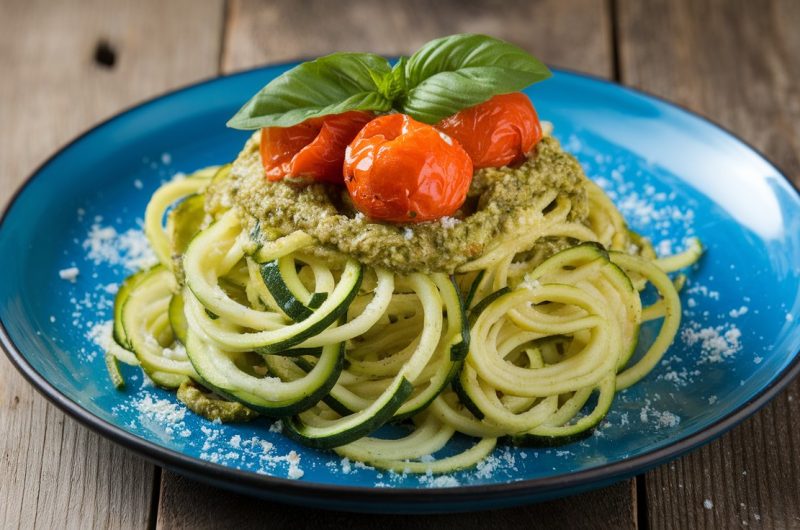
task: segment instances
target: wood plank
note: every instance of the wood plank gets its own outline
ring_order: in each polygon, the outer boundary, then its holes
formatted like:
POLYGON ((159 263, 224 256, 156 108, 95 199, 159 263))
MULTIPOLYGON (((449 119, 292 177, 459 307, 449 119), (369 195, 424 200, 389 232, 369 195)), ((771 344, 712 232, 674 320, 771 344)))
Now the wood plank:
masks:
MULTIPOLYGON (((58 2, 5 1, 0 7, 0 60, 5 74, 0 78, 0 204, 5 204, 19 183, 50 153, 93 123, 144 98, 217 72, 223 14, 222 1, 197 3, 190 0, 162 3, 157 0, 115 1, 94 0, 79 6, 58 2), (101 65, 95 59, 99 42, 106 41, 109 49, 100 54, 101 65)), ((0 358, 0 528, 34 527, 51 528, 142 528, 148 524, 154 479, 154 467, 75 423, 47 402, 26 383, 4 356, 0 358)))
POLYGON ((551 530, 583 528, 602 529, 619 529, 632 528, 635 515, 630 499, 630 483, 624 482, 606 489, 532 506, 482 512, 440 515, 380 515, 358 514, 283 506, 224 491, 172 474, 164 474, 157 529, 187 528, 198 529, 235 528, 241 530, 261 528, 268 524, 270 529, 312 530, 331 529, 369 530, 454 528, 467 530, 476 529, 484 530, 512 528, 530 530, 544 529, 551 530))
MULTIPOLYGON (((624 82, 672 99, 721 123, 757 147, 786 171, 796 184, 800 184, 800 35, 800 4, 791 0, 774 2, 669 0, 648 1, 622 0, 618 2, 621 77, 624 82)), ((646 487, 650 527, 655 529, 702 528, 800 528, 800 432, 795 424, 800 411, 800 381, 795 382, 760 413, 711 445, 647 474, 646 487)))
MULTIPOLYGON (((531 2, 522 0, 477 3, 454 1, 430 2, 414 1, 391 3, 372 1, 338 2, 281 0, 268 3, 232 0, 229 6, 222 69, 229 72, 267 63, 325 54, 337 50, 372 51, 388 55, 407 54, 432 38, 458 32, 484 32, 515 42, 548 62, 609 77, 613 73, 610 18, 605 3, 599 0, 583 0, 531 2)), ((353 528, 400 527, 433 528, 444 525, 467 528, 568 528, 582 527, 622 529, 636 527, 635 481, 626 481, 601 491, 527 507, 468 515, 409 517, 343 515, 326 511, 295 510, 193 483, 166 470, 163 475, 158 520, 158 528, 212 528, 221 527, 256 528, 268 521, 272 528, 338 528, 346 525, 353 528)))
POLYGON ((222 68, 227 73, 270 62, 278 62, 322 55, 336 51, 367 51, 388 55, 409 54, 431 39, 445 35, 465 32, 490 34, 522 46, 546 62, 607 77, 613 74, 610 16, 605 2, 601 0, 549 0, 534 2, 526 0, 496 0, 477 2, 409 0, 391 3, 373 0, 365 0, 331 3, 324 0, 259 2, 255 0, 231 0, 226 27, 226 38, 222 68))

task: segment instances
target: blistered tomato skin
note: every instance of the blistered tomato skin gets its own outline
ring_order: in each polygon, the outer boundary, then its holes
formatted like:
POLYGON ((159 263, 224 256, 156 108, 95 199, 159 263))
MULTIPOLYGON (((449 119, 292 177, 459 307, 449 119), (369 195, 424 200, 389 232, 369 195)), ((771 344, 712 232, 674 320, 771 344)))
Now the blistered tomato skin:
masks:
POLYGON ((415 223, 434 220, 451 215, 463 204, 472 179, 473 165, 465 150, 447 135, 429 125, 416 121, 404 114, 390 114, 373 119, 360 131, 347 149, 344 165, 344 179, 353 202, 358 209, 371 219, 399 223, 415 223))
POLYGON ((284 128, 271 127, 262 129, 260 151, 267 178, 271 181, 277 181, 287 177, 292 178, 306 178, 310 180, 342 184, 342 169, 345 148, 363 126, 373 118, 373 114, 366 112, 352 111, 341 114, 310 119, 295 126, 284 128))
POLYGON ((518 92, 494 97, 485 102, 463 110, 439 122, 436 127, 458 141, 470 156, 476 168, 507 166, 520 161, 542 138, 541 126, 535 110, 528 97, 518 92))

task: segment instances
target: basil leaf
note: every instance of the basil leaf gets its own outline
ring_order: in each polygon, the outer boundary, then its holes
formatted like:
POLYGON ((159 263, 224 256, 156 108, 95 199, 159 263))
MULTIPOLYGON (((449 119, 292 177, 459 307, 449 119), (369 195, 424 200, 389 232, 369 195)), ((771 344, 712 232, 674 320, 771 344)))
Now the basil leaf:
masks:
POLYGON ((273 80, 257 94, 228 122, 228 126, 241 129, 257 129, 263 127, 288 127, 312 118, 355 110, 371 111, 381 113, 394 110, 406 113, 420 121, 432 124, 463 109, 483 102, 496 95, 518 91, 551 75, 547 67, 530 55, 512 44, 485 35, 461 34, 430 41, 409 58, 401 58, 392 69, 386 59, 377 55, 361 53, 337 53, 301 64, 273 80))
POLYGON ((405 76, 405 70, 408 57, 400 57, 392 69, 390 74, 388 77, 389 81, 388 90, 384 94, 389 99, 394 102, 402 97, 404 97, 407 91, 407 86, 405 76))
POLYGON ((386 112, 391 109, 391 100, 381 93, 380 83, 391 78, 392 70, 387 60, 379 55, 360 53, 336 53, 315 60, 303 63, 274 79, 245 104, 226 125, 239 129, 256 129, 264 127, 288 127, 315 117, 355 110, 386 112))
POLYGON ((460 34, 434 40, 428 43, 410 57, 405 66, 405 79, 407 94, 394 105, 398 110, 426 123, 433 124, 463 109, 483 102, 496 95, 519 91, 533 83, 549 78, 552 74, 545 65, 523 50, 509 43, 489 36, 472 34, 460 34))

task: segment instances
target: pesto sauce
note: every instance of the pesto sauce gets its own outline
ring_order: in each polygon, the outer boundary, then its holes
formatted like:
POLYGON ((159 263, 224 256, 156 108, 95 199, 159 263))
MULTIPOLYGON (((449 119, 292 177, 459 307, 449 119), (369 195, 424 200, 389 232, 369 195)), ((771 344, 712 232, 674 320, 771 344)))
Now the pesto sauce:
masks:
POLYGON ((528 159, 519 167, 488 168, 476 171, 471 184, 466 205, 452 217, 424 223, 401 225, 372 222, 352 208, 345 188, 322 183, 302 184, 289 181, 269 182, 265 179, 259 152, 260 134, 254 134, 233 164, 229 178, 212 185, 206 193, 206 208, 212 215, 235 206, 241 210, 250 228, 257 221, 277 235, 285 235, 299 229, 307 232, 321 243, 314 252, 324 256, 348 255, 367 265, 384 267, 398 273, 423 272, 454 272, 457 267, 482 255, 493 241, 513 228, 521 213, 545 193, 554 189, 571 200, 570 221, 585 222, 588 216, 588 200, 583 171, 575 158, 561 149, 559 143, 552 137, 543 138, 528 159))
POLYGON ((209 392, 190 380, 181 384, 177 392, 178 399, 182 402, 193 412, 211 421, 218 421, 225 423, 248 422, 259 415, 241 403, 220 398, 209 392))

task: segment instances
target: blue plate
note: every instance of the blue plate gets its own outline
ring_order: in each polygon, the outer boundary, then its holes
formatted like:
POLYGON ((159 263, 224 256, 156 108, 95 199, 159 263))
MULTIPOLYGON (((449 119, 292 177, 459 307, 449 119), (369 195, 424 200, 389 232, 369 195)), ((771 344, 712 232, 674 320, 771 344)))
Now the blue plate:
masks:
POLYGON ((502 448, 477 469, 440 477, 389 474, 350 463, 327 453, 299 446, 280 435, 279 426, 266 420, 235 426, 211 424, 186 411, 171 393, 147 385, 136 369, 124 369, 128 389, 116 392, 108 379, 97 337, 110 317, 115 285, 148 257, 141 247, 141 218, 150 193, 173 174, 233 160, 248 134, 225 128, 225 122, 256 90, 293 65, 279 65, 205 82, 151 101, 116 116, 75 140, 43 165, 23 186, 3 216, 0 234, 0 315, 2 343, 15 366, 50 400, 89 427, 157 463, 197 479, 276 500, 356 511, 433 512, 492 508, 546 499, 604 485, 644 471, 714 438, 760 408, 799 372, 800 331, 792 316, 800 318, 800 197, 781 173, 752 148, 710 122, 663 101, 605 81, 562 71, 528 91, 542 118, 554 122, 555 134, 618 204, 633 228, 650 237, 661 252, 680 251, 689 236, 699 236, 709 250, 690 272, 683 292, 684 318, 679 336, 663 361, 644 381, 619 395, 608 418, 591 438, 555 449, 502 448), (80 269, 74 283, 58 273, 71 267, 80 269))

